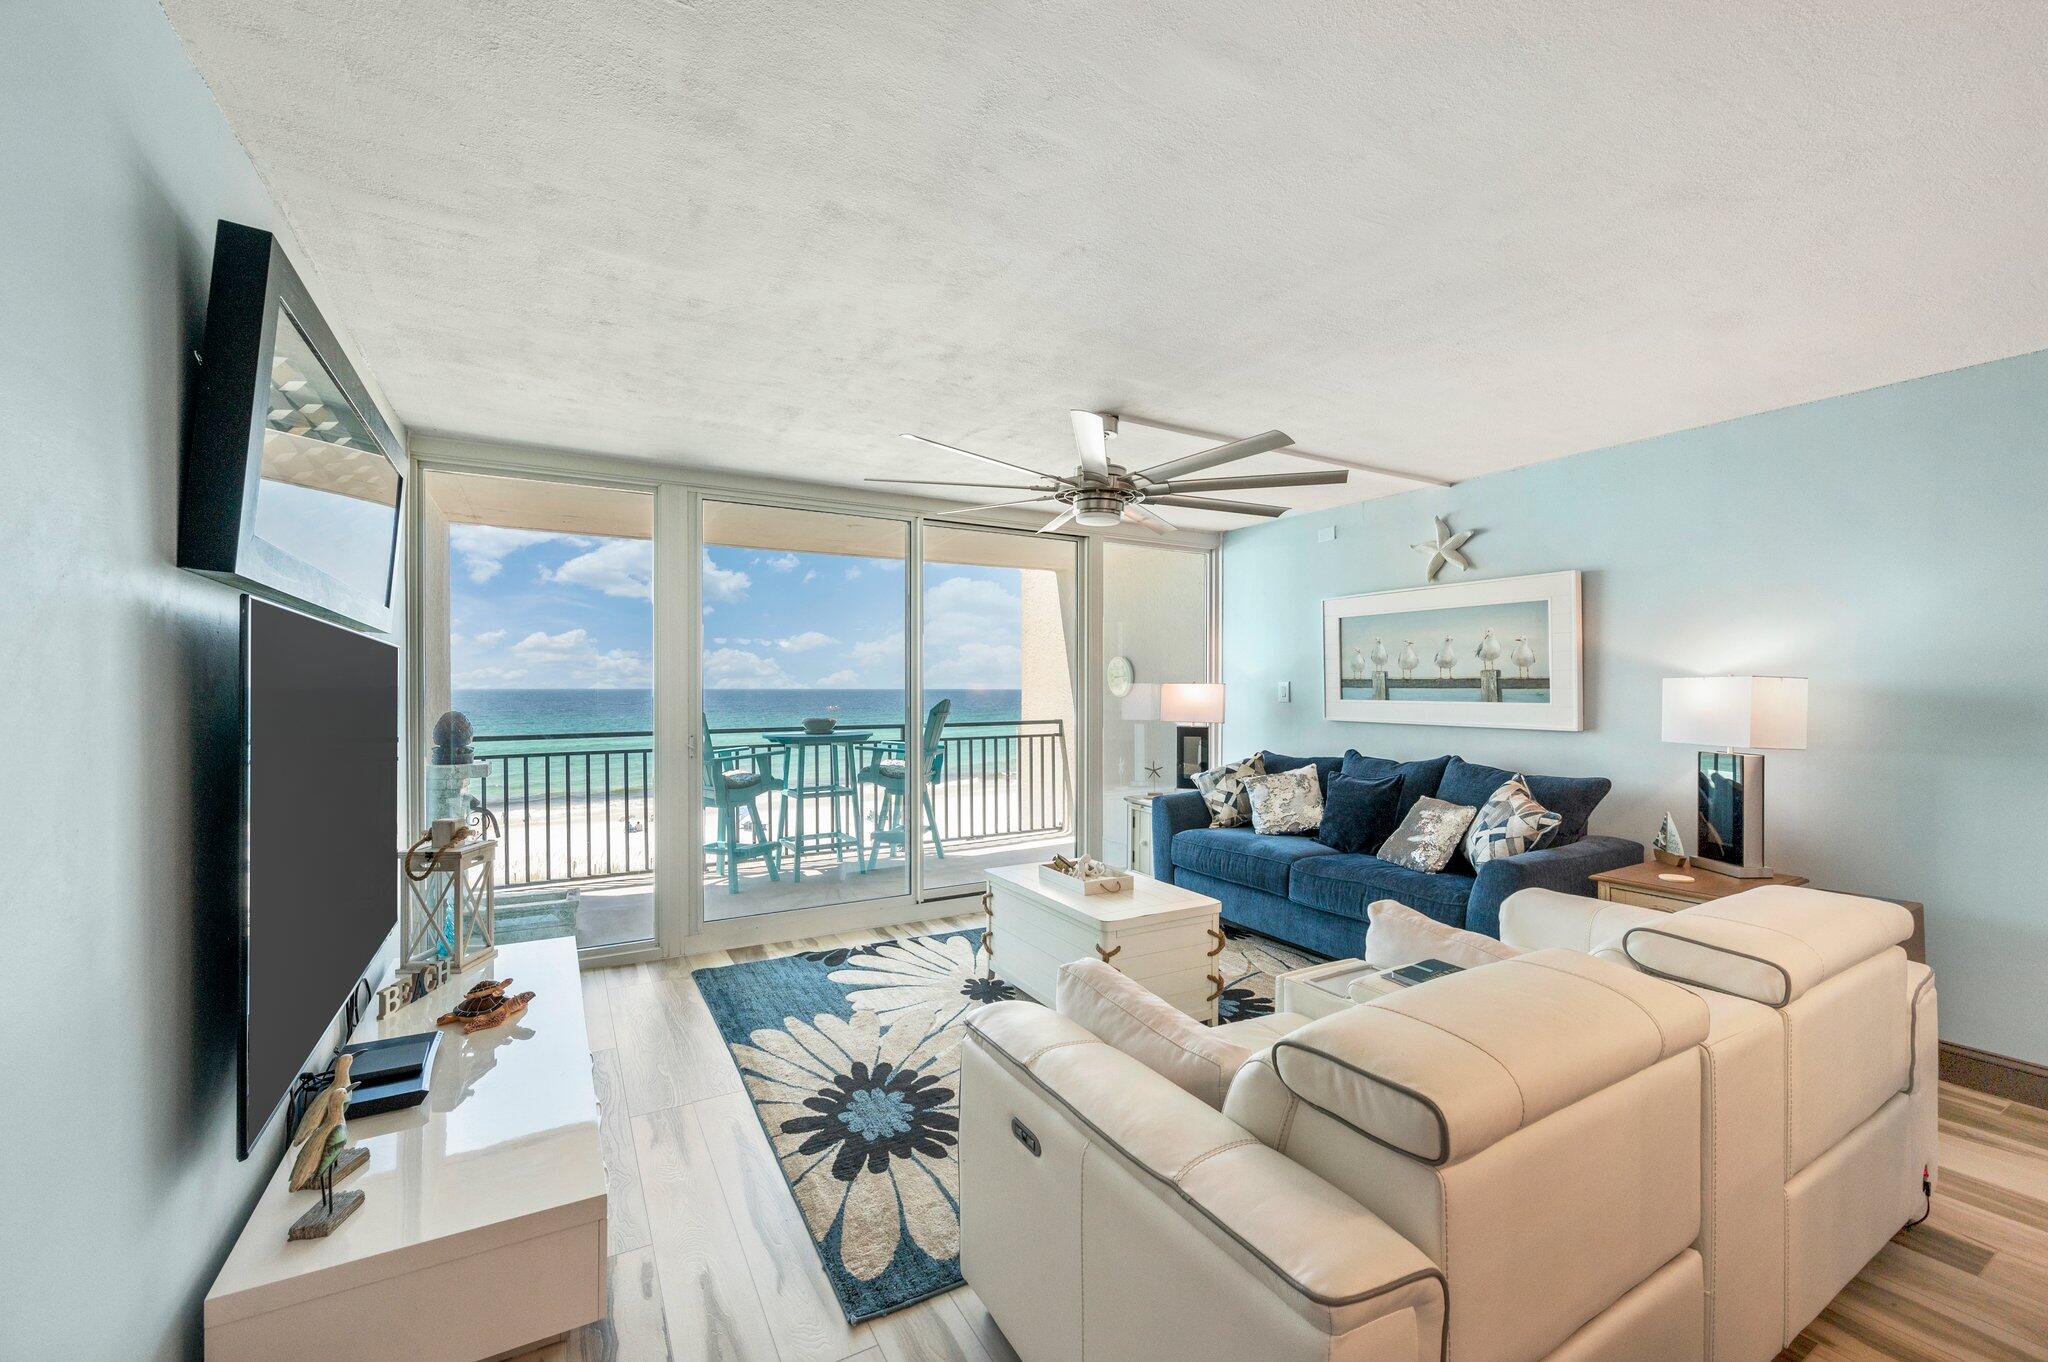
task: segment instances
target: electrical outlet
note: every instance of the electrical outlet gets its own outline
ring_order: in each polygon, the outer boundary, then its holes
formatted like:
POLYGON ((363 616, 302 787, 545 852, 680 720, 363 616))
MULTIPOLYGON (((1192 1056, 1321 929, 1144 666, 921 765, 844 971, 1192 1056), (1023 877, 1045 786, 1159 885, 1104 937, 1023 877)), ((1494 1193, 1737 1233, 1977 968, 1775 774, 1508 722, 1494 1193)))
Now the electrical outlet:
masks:
POLYGON ((1291 703, 1291 682, 1281 681, 1278 685, 1278 698, 1281 703, 1291 703))

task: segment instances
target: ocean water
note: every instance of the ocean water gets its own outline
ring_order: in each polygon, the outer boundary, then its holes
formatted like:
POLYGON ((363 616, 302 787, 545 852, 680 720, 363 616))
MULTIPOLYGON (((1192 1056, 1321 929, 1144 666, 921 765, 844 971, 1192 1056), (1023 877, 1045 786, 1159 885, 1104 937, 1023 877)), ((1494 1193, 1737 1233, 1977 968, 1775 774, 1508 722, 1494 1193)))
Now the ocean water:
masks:
MULTIPOLYGON (((616 793, 645 790, 651 780, 654 707, 651 689, 494 689, 454 691, 453 705, 470 719, 477 737, 477 755, 491 765, 491 801, 520 798, 528 787, 578 799, 610 790, 616 793)), ((715 689, 704 692, 705 714, 720 746, 759 743, 765 730, 795 728, 807 717, 833 717, 841 728, 872 727, 879 740, 899 738, 906 698, 900 689, 715 689)), ((1007 734, 1022 717, 1020 690, 927 690, 925 701, 952 700, 948 724, 975 722, 999 725, 964 730, 975 735, 1007 734)), ((972 755, 982 770, 1004 769, 1016 749, 989 743, 972 755)))

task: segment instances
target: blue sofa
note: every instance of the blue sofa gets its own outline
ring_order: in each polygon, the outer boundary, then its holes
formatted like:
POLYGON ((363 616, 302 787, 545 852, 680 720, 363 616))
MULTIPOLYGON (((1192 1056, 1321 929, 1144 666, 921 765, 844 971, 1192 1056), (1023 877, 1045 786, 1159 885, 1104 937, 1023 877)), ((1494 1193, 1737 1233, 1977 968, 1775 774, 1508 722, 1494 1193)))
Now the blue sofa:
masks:
MULTIPOLYGON (((1525 776, 1533 797, 1564 818, 1553 840, 1538 850, 1473 867, 1461 849, 1441 873, 1425 874, 1371 856, 1338 852, 1310 836, 1260 835, 1249 827, 1211 828, 1206 805, 1198 791, 1176 791, 1156 799, 1152 806, 1154 877, 1219 899, 1224 920, 1332 957, 1362 956, 1368 904, 1390 898, 1450 925, 1499 937, 1499 905, 1513 892, 1535 886, 1590 896, 1590 875, 1643 861, 1643 844, 1623 838, 1588 835, 1589 816, 1612 786, 1605 778, 1525 776)), ((1424 795, 1477 807, 1514 773, 1449 756, 1404 763, 1353 753, 1340 757, 1299 758, 1262 752, 1269 773, 1314 764, 1325 786, 1338 774, 1377 779, 1400 775, 1400 816, 1424 795)))

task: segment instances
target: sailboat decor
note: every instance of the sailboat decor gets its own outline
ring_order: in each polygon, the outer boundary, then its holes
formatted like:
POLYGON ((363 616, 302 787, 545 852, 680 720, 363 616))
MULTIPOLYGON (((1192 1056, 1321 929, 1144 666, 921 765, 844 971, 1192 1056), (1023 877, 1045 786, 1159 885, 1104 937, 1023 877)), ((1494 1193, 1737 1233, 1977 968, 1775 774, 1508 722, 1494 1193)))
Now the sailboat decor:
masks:
POLYGON ((1683 866, 1689 864, 1678 826, 1672 813, 1667 812, 1651 848, 1654 859, 1662 864, 1670 866, 1683 866))

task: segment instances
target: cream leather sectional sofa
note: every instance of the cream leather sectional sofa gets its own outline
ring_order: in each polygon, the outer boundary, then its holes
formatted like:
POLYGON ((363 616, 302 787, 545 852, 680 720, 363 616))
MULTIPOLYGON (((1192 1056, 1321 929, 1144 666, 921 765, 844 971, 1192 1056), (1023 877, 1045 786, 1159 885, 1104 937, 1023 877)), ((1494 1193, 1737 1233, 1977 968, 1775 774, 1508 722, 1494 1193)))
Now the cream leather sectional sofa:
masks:
POLYGON ((1935 1000, 1931 977, 1903 957, 1911 921, 1893 904, 1795 889, 1761 889, 1673 915, 1531 889, 1504 904, 1502 940, 1527 952, 1311 1021, 1283 1016, 1201 1031, 1098 963, 1067 967, 1057 1011, 1022 1002, 995 1004, 971 1017, 961 1068, 962 1269, 1025 1362, 1245 1359, 1453 1359, 1457 1362, 1769 1361, 1924 1204, 1922 1170, 1935 1164, 1935 1000))

